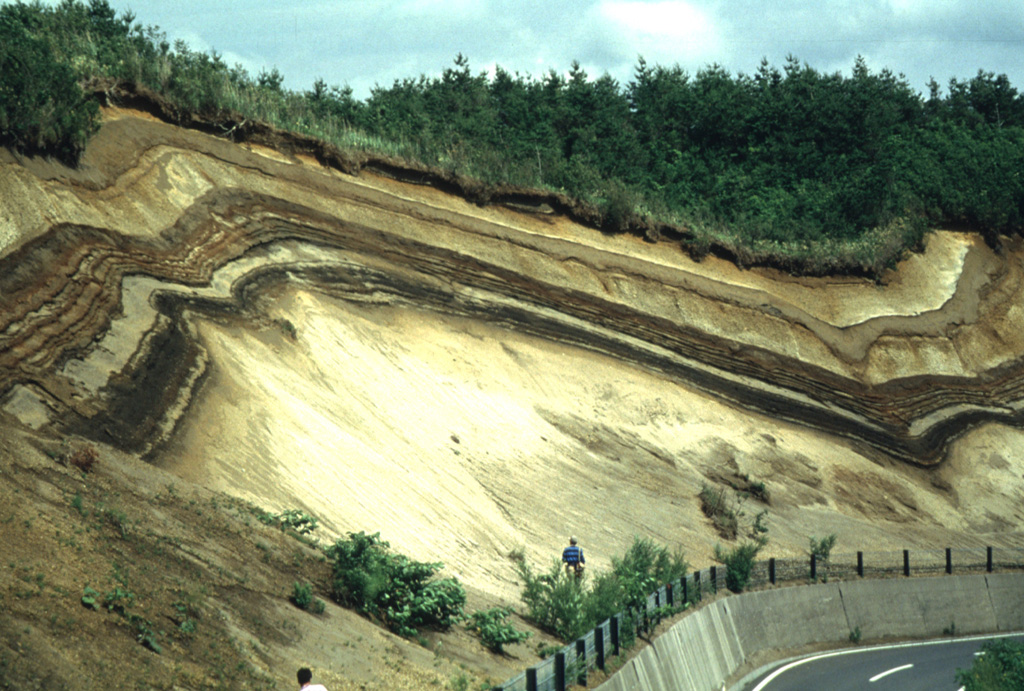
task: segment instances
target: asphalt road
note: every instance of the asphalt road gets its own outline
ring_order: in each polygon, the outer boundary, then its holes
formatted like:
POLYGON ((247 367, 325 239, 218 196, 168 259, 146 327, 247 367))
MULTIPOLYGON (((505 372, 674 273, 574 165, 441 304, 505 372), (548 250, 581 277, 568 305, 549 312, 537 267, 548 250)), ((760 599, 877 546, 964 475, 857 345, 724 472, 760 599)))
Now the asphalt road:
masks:
MULTIPOLYGON (((783 662, 763 671, 754 679, 747 682, 740 688, 744 691, 956 691, 962 687, 955 680, 956 669, 970 667, 985 641, 1000 636, 984 636, 919 642, 882 646, 869 646, 813 655, 783 662)), ((1024 640, 1024 634, 1013 634, 1011 638, 1024 640)))

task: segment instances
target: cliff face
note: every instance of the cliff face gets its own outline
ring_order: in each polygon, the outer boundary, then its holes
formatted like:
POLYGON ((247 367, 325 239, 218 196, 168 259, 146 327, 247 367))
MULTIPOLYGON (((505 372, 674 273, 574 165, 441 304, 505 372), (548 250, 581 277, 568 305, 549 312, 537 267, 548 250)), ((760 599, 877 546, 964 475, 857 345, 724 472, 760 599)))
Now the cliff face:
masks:
POLYGON ((1023 248, 1015 238, 997 255, 974 236, 940 231, 878 284, 855 278, 797 278, 769 270, 742 270, 719 259, 692 262, 676 245, 601 234, 553 213, 541 198, 517 197, 514 204, 478 206, 434 188, 367 172, 351 177, 311 158, 174 127, 138 112, 109 109, 78 170, 0 152, 0 425, 55 438, 82 437, 144 459, 183 478, 275 510, 300 507, 320 516, 329 532, 377 531, 416 558, 443 561, 483 597, 515 603, 518 592, 508 552, 525 547, 529 559, 544 564, 576 532, 599 567, 640 534, 683 549, 694 563, 705 563, 718 536, 699 508, 700 488, 766 484, 771 505, 744 504, 747 516, 769 509, 771 552, 799 553, 810 535, 839 534, 839 550, 1009 543, 1019 539, 1024 460, 1021 442, 1024 369, 1023 248))

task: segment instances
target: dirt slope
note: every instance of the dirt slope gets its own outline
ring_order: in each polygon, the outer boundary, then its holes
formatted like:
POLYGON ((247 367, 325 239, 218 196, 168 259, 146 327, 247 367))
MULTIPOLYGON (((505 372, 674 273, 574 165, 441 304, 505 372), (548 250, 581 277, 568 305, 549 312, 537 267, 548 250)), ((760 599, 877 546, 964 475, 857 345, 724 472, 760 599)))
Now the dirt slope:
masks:
POLYGON ((295 610, 285 601, 294 580, 309 580, 325 593, 328 572, 307 546, 257 522, 248 503, 273 511, 300 507, 321 518, 323 540, 357 530, 376 532, 413 558, 442 562, 470 588, 471 604, 518 603, 511 551, 545 566, 572 532, 580 536, 593 568, 601 569, 638 534, 684 550, 692 563, 705 564, 720 537, 700 511, 700 488, 766 483, 772 503, 746 502, 744 522, 769 510, 769 556, 801 553, 810 535, 839 534, 838 550, 1020 544, 1024 463, 1021 440, 1021 245, 1008 239, 1000 256, 969 235, 936 231, 925 248, 878 284, 854 278, 794 278, 769 270, 744 271, 716 258, 695 264, 673 244, 600 234, 536 206, 477 206, 434 189, 367 174, 351 177, 302 157, 177 128, 134 111, 110 109, 79 170, 0 152, 0 491, 0 539, 7 568, 0 573, 0 681, 97 689, 115 672, 148 688, 267 685, 286 689, 300 660, 311 661, 334 688, 417 688, 462 674, 498 681, 532 662, 533 641, 502 660, 483 651, 463 632, 410 645, 331 605, 321 619, 295 610), (138 591, 137 616, 164 627, 165 651, 159 656, 136 643, 137 629, 126 617, 84 610, 79 602, 84 585, 110 590, 125 579, 138 591), (68 439, 99 446, 102 463, 87 477, 58 463, 68 439), (194 639, 179 632, 183 597, 204 613, 194 639))

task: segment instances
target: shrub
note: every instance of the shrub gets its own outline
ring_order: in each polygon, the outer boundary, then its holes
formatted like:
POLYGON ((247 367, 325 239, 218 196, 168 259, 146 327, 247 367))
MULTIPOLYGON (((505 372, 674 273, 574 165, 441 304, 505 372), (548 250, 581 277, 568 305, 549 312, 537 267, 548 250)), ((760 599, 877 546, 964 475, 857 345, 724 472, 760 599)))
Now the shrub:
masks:
POLYGON ((80 447, 76 449, 68 455, 66 462, 84 472, 89 472, 99 460, 99 456, 96 449, 93 445, 89 444, 80 447))
POLYGON ((390 553, 388 543, 380 539, 379 532, 371 535, 360 532, 348 534, 348 539, 340 540, 326 549, 327 557, 332 560, 334 573, 333 592, 334 599, 382 622, 391 630, 403 636, 412 636, 421 628, 447 629, 463 617, 465 590, 454 578, 431 580, 442 567, 442 563, 427 563, 414 561, 403 555, 390 553))
POLYGON ((985 642, 982 646, 982 654, 975 657, 972 666, 968 669, 958 669, 956 673, 956 681, 963 686, 964 691, 1010 691, 1024 688, 1024 642, 1010 639, 998 639, 985 642))
POLYGON ((714 559, 727 567, 726 576, 726 585, 733 593, 740 593, 745 589, 749 581, 750 575, 755 558, 763 546, 762 542, 745 542, 728 551, 716 544, 714 551, 714 559))
POLYGON ((291 509, 278 514, 267 512, 258 511, 257 516, 262 523, 269 525, 276 525, 282 530, 292 530, 301 535, 307 535, 315 531, 319 526, 318 519, 311 515, 297 509, 291 509))
POLYGON ((585 586, 585 582, 567 576, 559 563, 555 560, 547 573, 535 574, 525 560, 516 563, 516 567, 523 584, 522 599, 527 607, 527 618, 541 628, 565 641, 573 640, 606 619, 629 608, 645 606, 647 596, 659 585, 685 576, 689 567, 681 553, 670 553, 666 548, 646 539, 635 538, 633 543, 622 558, 612 559, 612 571, 596 575, 589 590, 585 586))
POLYGON ((322 614, 325 609, 325 605, 323 601, 313 596, 312 584, 295 582, 293 585, 293 593, 290 599, 292 603, 301 609, 308 611, 315 614, 322 614))
POLYGON ((522 600, 527 606, 529 619, 544 630, 564 640, 572 640, 588 629, 584 608, 584 591, 580 580, 567 575, 558 561, 553 561, 548 573, 535 575, 529 565, 524 561, 516 564, 517 571, 523 582, 522 600))
POLYGON ((809 555, 814 556, 817 561, 824 564, 828 562, 832 550, 837 540, 837 535, 833 533, 819 540, 812 536, 809 539, 809 555))
POLYGON ((732 506, 724 488, 718 490, 704 483, 700 492, 699 496, 703 513, 711 519, 716 529, 723 538, 731 540, 736 538, 738 531, 739 517, 737 512, 732 506))
POLYGON ((473 612, 470 616, 470 620, 466 628, 476 633, 487 648, 496 653, 503 653, 503 645, 523 642, 533 634, 515 629, 507 620, 512 613, 512 609, 505 607, 494 607, 489 609, 473 612))
POLYGON ((75 162, 97 126, 98 108, 94 102, 86 99, 70 66, 59 61, 46 41, 29 33, 28 26, 32 25, 22 7, 0 6, 0 144, 9 144, 28 151, 54 154, 68 162, 75 162))

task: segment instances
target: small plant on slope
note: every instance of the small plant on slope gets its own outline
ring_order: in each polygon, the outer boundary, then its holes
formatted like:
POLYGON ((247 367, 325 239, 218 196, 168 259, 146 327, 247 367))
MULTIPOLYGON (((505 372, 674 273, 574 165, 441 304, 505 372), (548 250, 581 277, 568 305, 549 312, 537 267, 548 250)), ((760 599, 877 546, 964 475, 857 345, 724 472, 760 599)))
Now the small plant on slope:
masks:
POLYGON ((505 607, 494 607, 489 609, 476 611, 470 615, 466 628, 476 633, 487 648, 496 653, 503 653, 503 645, 519 643, 528 639, 533 634, 517 630, 507 620, 512 613, 512 609, 505 607))

